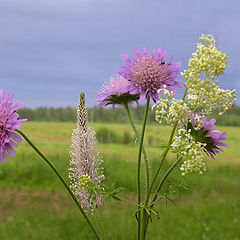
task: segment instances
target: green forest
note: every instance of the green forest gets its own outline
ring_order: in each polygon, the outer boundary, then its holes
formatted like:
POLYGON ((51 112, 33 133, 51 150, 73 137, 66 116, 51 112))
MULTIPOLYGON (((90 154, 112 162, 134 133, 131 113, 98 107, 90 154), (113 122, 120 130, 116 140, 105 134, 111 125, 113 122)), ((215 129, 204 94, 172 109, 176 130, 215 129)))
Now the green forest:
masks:
MULTIPOLYGON (((71 107, 61 108, 56 108, 40 107, 35 109, 25 108, 21 108, 18 112, 21 118, 26 118, 30 121, 44 121, 67 122, 75 122, 76 118, 76 109, 71 107)), ((123 108, 106 108, 94 106, 95 107, 88 108, 89 118, 89 122, 97 122, 120 123, 125 123, 127 119, 123 108)), ((212 118, 216 119, 218 125, 233 126, 240 126, 240 106, 235 105, 224 114, 220 116, 217 111, 212 114, 212 118)), ((131 111, 133 115, 136 122, 142 121, 143 114, 144 110, 144 106, 139 105, 135 107, 131 107, 131 111)), ((154 111, 150 111, 149 118, 149 123, 154 123, 155 121, 154 111)))

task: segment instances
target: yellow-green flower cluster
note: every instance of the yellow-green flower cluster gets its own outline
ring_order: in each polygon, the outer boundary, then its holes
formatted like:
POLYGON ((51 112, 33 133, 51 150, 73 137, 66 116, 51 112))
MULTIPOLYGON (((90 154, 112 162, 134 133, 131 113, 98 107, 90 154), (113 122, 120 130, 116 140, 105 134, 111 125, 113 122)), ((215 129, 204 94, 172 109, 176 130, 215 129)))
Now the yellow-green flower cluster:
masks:
MULTIPOLYGON (((207 149, 207 136, 202 143, 198 138, 201 137, 201 130, 204 126, 202 119, 211 113, 216 109, 220 109, 220 114, 229 109, 236 100, 236 90, 226 90, 222 89, 218 86, 219 82, 215 78, 224 72, 228 61, 228 56, 216 47, 214 38, 210 35, 207 36, 203 35, 199 38, 201 42, 197 44, 197 50, 193 53, 188 65, 189 68, 182 73, 182 76, 186 79, 185 86, 186 88, 184 96, 182 100, 175 99, 172 92, 168 91, 165 85, 164 89, 159 89, 162 94, 161 99, 154 105, 156 121, 160 122, 165 121, 167 124, 174 125, 178 124, 179 129, 171 144, 171 150, 176 153, 182 156, 183 160, 181 167, 182 175, 191 172, 197 172, 201 175, 206 169, 206 165, 203 160, 206 150, 211 155, 207 149), (191 128, 186 127, 193 122, 192 127, 197 132, 191 132, 191 128), (198 130, 200 135, 196 135, 198 130)), ((215 153, 221 150, 217 148, 214 152, 215 153)))
POLYGON ((206 164, 204 161, 204 146, 205 145, 200 142, 196 142, 193 138, 190 133, 191 130, 181 129, 179 129, 177 134, 174 138, 174 140, 171 146, 172 151, 182 156, 183 158, 183 162, 180 168, 181 172, 182 170, 182 175, 184 175, 191 172, 196 172, 200 174, 204 174, 202 173, 206 171, 206 164))
POLYGON ((193 79, 200 78, 201 73, 204 73, 204 76, 209 77, 213 80, 219 75, 223 73, 226 67, 228 60, 228 56, 217 48, 215 44, 215 41, 212 35, 208 35, 206 36, 202 34, 199 38, 200 42, 202 43, 197 43, 197 50, 191 55, 194 57, 190 59, 188 64, 189 70, 184 71, 184 76, 185 74, 186 79, 193 79))
POLYGON ((215 41, 211 35, 209 36, 202 35, 200 38, 201 42, 197 44, 197 49, 193 56, 189 61, 189 69, 184 71, 181 75, 185 77, 186 81, 185 85, 187 89, 187 96, 182 100, 175 99, 172 92, 167 90, 165 85, 164 89, 160 89, 162 96, 154 107, 156 113, 155 117, 158 122, 164 121, 168 124, 172 125, 184 119, 188 115, 198 111, 203 117, 213 112, 214 109, 219 108, 221 114, 232 107, 233 102, 236 101, 236 90, 227 90, 221 89, 218 85, 219 82, 214 79, 223 72, 227 64, 228 56, 216 48, 215 41))
POLYGON ((91 187, 92 183, 90 176, 88 174, 84 174, 80 176, 79 177, 79 187, 84 190, 90 190, 90 185, 91 187))
POLYGON ((200 143, 192 142, 191 147, 188 152, 186 157, 184 159, 183 163, 180 168, 181 171, 183 176, 191 172, 196 172, 200 174, 201 176, 206 170, 206 164, 204 161, 204 157, 202 147, 200 143))
POLYGON ((216 47, 214 38, 210 35, 207 36, 203 35, 199 38, 202 43, 198 43, 196 52, 192 54, 193 56, 189 61, 188 65, 189 69, 184 71, 182 75, 186 80, 185 85, 188 91, 188 95, 187 98, 189 107, 193 108, 197 106, 201 107, 201 114, 203 115, 210 114, 215 108, 220 108, 220 114, 229 109, 236 100, 236 90, 225 90, 221 89, 218 85, 219 82, 214 80, 217 76, 223 73, 228 61, 228 56, 222 52, 216 47))
POLYGON ((187 104, 182 100, 177 99, 173 98, 173 92, 170 91, 166 89, 165 85, 164 88, 159 90, 161 92, 162 96, 153 107, 155 111, 155 116, 156 120, 160 123, 163 121, 167 123, 168 124, 173 125, 177 122, 178 122, 185 117, 184 116, 191 110, 188 110, 187 104))
POLYGON ((188 92, 187 99, 189 107, 192 108, 197 107, 195 106, 201 107, 201 114, 204 115, 211 114, 214 109, 219 108, 220 110, 220 114, 224 113, 227 110, 231 108, 234 101, 236 101, 236 90, 226 90, 222 89, 218 86, 218 82, 212 82, 211 79, 204 78, 203 80, 199 79, 195 79, 194 83, 188 84, 188 92))

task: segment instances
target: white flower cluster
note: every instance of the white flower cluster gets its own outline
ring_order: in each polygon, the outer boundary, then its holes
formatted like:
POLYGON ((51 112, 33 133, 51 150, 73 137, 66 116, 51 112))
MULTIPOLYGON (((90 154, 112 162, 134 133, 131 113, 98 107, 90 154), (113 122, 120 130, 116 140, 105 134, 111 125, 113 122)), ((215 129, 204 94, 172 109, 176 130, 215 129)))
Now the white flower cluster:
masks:
POLYGON ((166 89, 165 85, 164 88, 159 90, 162 94, 162 96, 153 107, 155 110, 155 114, 156 122, 157 120, 160 124, 163 120, 164 121, 168 124, 172 125, 184 118, 184 117, 188 111, 188 108, 186 103, 182 100, 177 99, 173 98, 173 92, 166 89))
POLYGON ((177 153, 183 157, 183 163, 180 168, 181 172, 182 170, 182 175, 184 175, 190 172, 197 172, 202 175, 205 170, 206 172, 206 163, 202 160, 204 160, 204 146, 205 145, 200 142, 196 142, 192 137, 190 133, 190 130, 186 131, 185 129, 179 129, 177 134, 174 138, 174 140, 172 144, 171 143, 171 148, 173 152, 177 153))
POLYGON ((220 108, 220 114, 221 114, 230 108, 236 99, 236 90, 227 90, 221 89, 218 85, 219 81, 214 81, 217 76, 223 73, 228 61, 228 56, 216 48, 215 41, 211 35, 207 36, 203 35, 199 38, 202 43, 198 43, 196 52, 192 54, 193 56, 189 61, 188 65, 189 69, 184 71, 182 75, 186 80, 185 85, 188 91, 187 101, 190 108, 197 106, 202 106, 201 115, 210 114, 215 108, 220 108))
POLYGON ((207 35, 206 37, 203 33, 199 38, 200 42, 202 43, 197 43, 197 51, 192 54, 193 58, 190 59, 188 65, 189 69, 185 72, 188 73, 188 77, 193 78, 200 78, 201 73, 204 73, 205 76, 209 77, 213 80, 217 76, 223 73, 226 67, 228 60, 228 56, 217 48, 215 44, 215 41, 212 35, 207 35))
POLYGON ((212 36, 208 36, 202 35, 199 39, 203 42, 197 44, 197 49, 193 56, 189 61, 189 69, 184 71, 182 75, 186 80, 185 85, 188 93, 184 100, 180 100, 173 98, 173 92, 166 89, 166 85, 163 89, 158 90, 162 93, 162 96, 154 107, 156 114, 156 120, 161 123, 163 120, 168 124, 172 125, 186 117, 187 114, 194 113, 197 109, 202 116, 210 114, 214 109, 219 108, 221 114, 232 107, 233 102, 236 101, 236 90, 227 90, 221 89, 218 85, 219 82, 214 80, 218 75, 223 73, 227 63, 228 57, 227 55, 216 48, 215 41, 212 36))
POLYGON ((164 121, 168 124, 173 125, 178 124, 179 128, 178 132, 174 138, 171 147, 172 151, 179 154, 183 157, 183 163, 181 167, 182 173, 184 175, 190 172, 197 172, 201 174, 206 170, 206 166, 203 160, 206 143, 202 143, 193 138, 187 128, 187 124, 193 122, 193 126, 196 131, 200 130, 203 126, 201 120, 203 117, 207 117, 211 112, 217 108, 219 108, 221 114, 232 106, 233 102, 236 101, 236 90, 226 90, 222 89, 218 86, 219 82, 215 80, 217 76, 223 73, 226 67, 228 60, 228 56, 216 48, 215 41, 211 35, 207 36, 203 35, 199 38, 202 43, 198 43, 196 52, 192 54, 192 58, 189 60, 188 69, 181 73, 186 80, 185 85, 186 88, 184 96, 182 100, 180 100, 173 98, 173 93, 167 90, 165 85, 164 89, 160 89, 162 96, 154 106, 156 120, 160 122, 164 121))
POLYGON ((203 150, 201 144, 201 143, 192 142, 191 147, 188 152, 186 158, 185 156, 184 161, 180 168, 181 171, 183 176, 188 173, 191 172, 196 172, 200 174, 204 174, 202 173, 206 171, 206 163, 202 160, 204 160, 203 150))

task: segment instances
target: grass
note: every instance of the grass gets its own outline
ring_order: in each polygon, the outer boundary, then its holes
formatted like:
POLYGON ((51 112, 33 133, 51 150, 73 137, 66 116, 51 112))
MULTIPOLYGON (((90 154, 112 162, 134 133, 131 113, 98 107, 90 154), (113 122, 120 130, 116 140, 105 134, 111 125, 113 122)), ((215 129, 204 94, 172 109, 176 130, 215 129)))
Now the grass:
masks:
MULTIPOLYGON (((177 168, 170 177, 175 181, 185 181, 190 189, 181 191, 181 196, 173 196, 176 206, 170 203, 160 202, 158 207, 160 219, 154 218, 149 230, 149 239, 154 240, 162 239, 173 240, 199 239, 219 240, 224 239, 235 240, 240 239, 240 231, 239 227, 240 221, 240 188, 239 184, 240 176, 240 154, 238 150, 240 138, 240 127, 223 127, 227 134, 229 148, 224 153, 219 155, 216 160, 206 159, 209 167, 207 172, 202 176, 194 174, 182 178, 177 168)), ((17 156, 5 163, 1 163, 0 172, 0 239, 5 240, 35 239, 42 240, 58 239, 62 240, 79 239, 95 239, 77 211, 72 201, 65 192, 62 186, 41 159, 24 142, 17 148, 17 156)), ((67 179, 69 163, 69 150, 71 134, 74 124, 68 123, 45 123, 29 122, 24 125, 23 130, 43 151, 67 179)), ((104 157, 105 174, 107 183, 114 183, 125 188, 122 194, 125 198, 135 200, 136 188, 135 184, 136 172, 135 166, 137 149, 137 145, 133 143, 128 145, 118 144, 99 144, 99 151, 104 157)), ((135 206, 114 201, 107 201, 99 210, 99 216, 92 216, 94 221, 102 217, 106 239, 120 239, 131 240, 136 239, 136 221, 134 217, 135 206)), ((156 143, 166 141, 169 133, 169 128, 156 125, 149 125, 147 131, 146 139, 154 138, 156 143)), ((146 145, 151 163, 152 173, 156 167, 162 150, 158 144, 151 146, 146 145)), ((130 131, 129 125, 114 124, 103 125, 119 134, 125 131, 130 131)), ((103 124, 93 124, 96 129, 102 128, 103 124)), ((169 164, 173 159, 173 155, 170 155, 168 160, 169 164)))

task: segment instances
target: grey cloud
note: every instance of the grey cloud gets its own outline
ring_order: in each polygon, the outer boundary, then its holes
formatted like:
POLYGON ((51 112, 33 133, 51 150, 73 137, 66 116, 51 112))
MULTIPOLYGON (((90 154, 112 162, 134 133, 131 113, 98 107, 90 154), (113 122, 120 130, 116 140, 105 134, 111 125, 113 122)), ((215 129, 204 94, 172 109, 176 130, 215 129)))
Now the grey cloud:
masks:
POLYGON ((0 77, 1 87, 13 92, 17 98, 25 99, 25 104, 32 107, 43 105, 74 105, 80 91, 86 91, 89 105, 93 105, 98 87, 113 74, 113 69, 122 64, 120 53, 132 54, 132 47, 146 46, 150 49, 163 46, 176 61, 182 61, 183 65, 182 69, 186 68, 188 59, 195 48, 198 37, 202 33, 210 33, 215 36, 219 47, 231 57, 226 74, 222 78, 224 87, 240 89, 238 78, 240 71, 238 63, 240 35, 237 24, 240 19, 238 12, 240 5, 238 1, 209 0, 195 1, 189 0, 181 1, 177 0, 165 1, 122 1, 72 0, 32 1, 28 0, 14 1, 0 0, 0 77))

